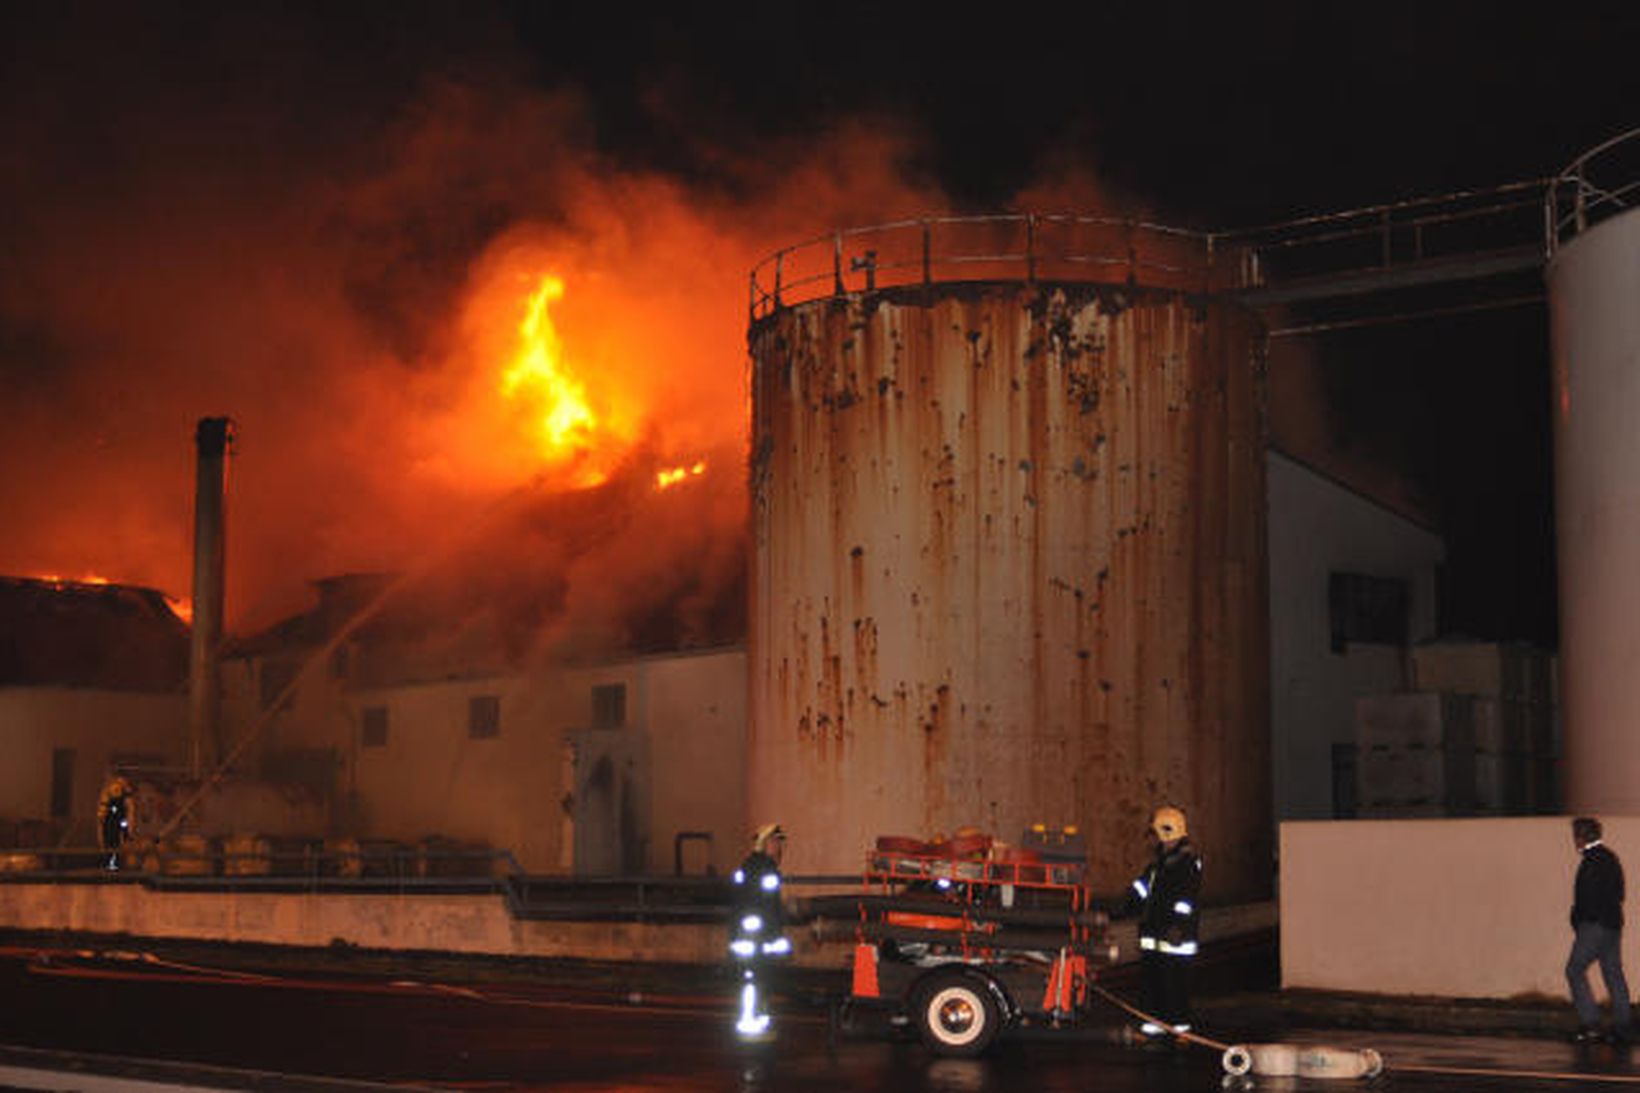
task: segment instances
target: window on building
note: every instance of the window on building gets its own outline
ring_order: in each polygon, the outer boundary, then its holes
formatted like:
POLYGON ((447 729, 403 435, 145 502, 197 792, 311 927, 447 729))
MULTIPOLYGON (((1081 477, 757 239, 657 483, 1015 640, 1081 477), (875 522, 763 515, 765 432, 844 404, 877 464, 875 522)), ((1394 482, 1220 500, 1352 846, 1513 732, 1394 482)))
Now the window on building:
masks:
POLYGON ((1329 582, 1329 605, 1331 648, 1334 653, 1345 653, 1349 643, 1406 644, 1409 626, 1409 588, 1405 580, 1347 573, 1332 573, 1329 582))
POLYGON ((475 739, 495 737, 499 735, 501 710, 499 697, 492 695, 480 695, 469 698, 469 713, 468 736, 475 739))
POLYGON ((364 707, 361 713, 361 746, 366 747, 383 747, 387 745, 389 720, 387 707, 383 706, 364 707))
POLYGON ((624 683, 594 685, 591 690, 592 704, 592 727, 598 729, 610 729, 623 727, 626 723, 626 687, 624 683))
POLYGON ((72 795, 76 750, 72 748, 54 748, 52 754, 51 791, 50 814, 53 819, 66 819, 72 812, 72 795))

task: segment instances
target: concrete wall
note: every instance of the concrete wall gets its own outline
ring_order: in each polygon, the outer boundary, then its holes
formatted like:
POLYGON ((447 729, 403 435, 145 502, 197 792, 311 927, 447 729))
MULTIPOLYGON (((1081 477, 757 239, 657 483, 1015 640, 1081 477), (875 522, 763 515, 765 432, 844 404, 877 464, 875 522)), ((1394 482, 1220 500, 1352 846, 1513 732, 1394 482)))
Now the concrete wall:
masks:
POLYGON ((710 848, 692 844, 685 852, 686 870, 696 873, 709 848, 709 861, 718 874, 728 874, 745 854, 750 827, 779 817, 746 816, 745 767, 747 714, 746 659, 743 649, 730 652, 653 659, 641 662, 642 724, 647 725, 652 769, 652 837, 649 858, 651 872, 670 873, 673 867, 673 840, 678 832, 703 831, 711 834, 710 848))
POLYGON ((6 759, 0 766, 0 814, 9 819, 45 819, 50 816, 54 749, 71 747, 75 752, 70 809, 70 841, 83 846, 95 845, 95 809, 114 754, 155 755, 168 762, 180 761, 187 731, 187 695, 44 687, 0 687, 0 739, 6 759))
MULTIPOLYGON (((657 926, 634 923, 529 922, 512 919, 501 895, 402 896, 265 893, 187 893, 150 891, 138 885, 0 884, 0 929, 49 930, 140 938, 165 938, 323 947, 339 942, 366 948, 412 951, 696 963, 721 962, 726 944, 725 929, 712 925, 657 926)), ((806 953, 815 947, 799 934, 793 940, 806 953)))
MULTIPOLYGON (((1285 987, 1476 998, 1507 998, 1528 993, 1567 998, 1563 969, 1572 938, 1568 917, 1578 859, 1566 817, 1288 822, 1280 826, 1281 975, 1285 987)), ((1628 861, 1631 886, 1640 857, 1640 817, 1603 817, 1607 845, 1628 861)), ((1640 982, 1640 950, 1631 927, 1623 956, 1630 983, 1640 982)), ((1597 971, 1591 978, 1598 997, 1604 996, 1597 971)), ((1637 921, 1631 900, 1629 922, 1637 921)))
MULTIPOLYGON (((136 884, 48 884, 0 883, 0 929, 63 931, 123 938, 165 938, 320 947, 340 942, 369 949, 704 964, 722 964, 725 958, 726 932, 722 925, 520 921, 512 918, 501 895, 362 895, 237 892, 172 892, 151 890, 136 884)), ((1274 904, 1267 902, 1205 909, 1201 934, 1207 943, 1269 929, 1274 923, 1274 904)), ((852 924, 845 922, 841 933, 824 943, 810 927, 790 929, 796 964, 812 968, 845 968, 851 956, 852 924)), ((1137 959, 1135 925, 1129 920, 1113 924, 1111 938, 1124 962, 1137 959)))
POLYGON ((1271 721, 1275 816, 1278 820, 1332 817, 1332 744, 1354 741, 1354 702, 1358 696, 1396 691, 1407 687, 1404 648, 1356 644, 1340 655, 1331 650, 1328 595, 1330 573, 1345 572, 1404 579, 1410 583, 1410 641, 1426 640, 1435 633, 1435 567, 1444 555, 1440 536, 1272 450, 1268 455, 1271 670, 1271 721))

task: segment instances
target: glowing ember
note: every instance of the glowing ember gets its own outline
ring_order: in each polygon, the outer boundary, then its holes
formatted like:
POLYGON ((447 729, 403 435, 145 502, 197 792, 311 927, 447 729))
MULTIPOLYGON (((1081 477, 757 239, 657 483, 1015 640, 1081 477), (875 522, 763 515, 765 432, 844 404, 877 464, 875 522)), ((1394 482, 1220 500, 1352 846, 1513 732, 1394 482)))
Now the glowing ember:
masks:
POLYGON ((697 477, 705 473, 706 467, 705 461, 698 461, 688 466, 680 466, 659 471, 655 475, 656 489, 665 489, 685 480, 691 477, 697 477))
POLYGON ((60 586, 85 585, 108 585, 112 583, 110 579, 93 573, 89 573, 77 578, 64 577, 58 574, 37 574, 34 579, 60 586))
POLYGON ((191 599, 185 598, 175 598, 167 596, 166 601, 173 614, 184 623, 192 625, 193 617, 193 605, 191 599))

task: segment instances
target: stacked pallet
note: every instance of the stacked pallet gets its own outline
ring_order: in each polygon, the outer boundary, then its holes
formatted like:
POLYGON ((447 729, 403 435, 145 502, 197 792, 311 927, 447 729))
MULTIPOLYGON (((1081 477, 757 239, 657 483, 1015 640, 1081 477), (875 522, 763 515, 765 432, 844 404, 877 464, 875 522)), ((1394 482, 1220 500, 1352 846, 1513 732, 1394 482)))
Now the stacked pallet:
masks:
POLYGON ((1554 657, 1543 651, 1513 644, 1442 642, 1417 647, 1410 652, 1414 691, 1362 697, 1356 703, 1356 778, 1358 815, 1367 817, 1552 814, 1559 806, 1554 657))

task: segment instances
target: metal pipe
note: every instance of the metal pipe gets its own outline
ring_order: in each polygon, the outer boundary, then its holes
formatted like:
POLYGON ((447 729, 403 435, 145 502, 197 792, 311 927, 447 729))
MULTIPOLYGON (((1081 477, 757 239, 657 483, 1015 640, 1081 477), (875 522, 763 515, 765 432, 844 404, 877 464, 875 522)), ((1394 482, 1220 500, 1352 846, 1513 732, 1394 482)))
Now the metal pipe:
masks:
POLYGON ((226 473, 226 459, 232 436, 232 422, 226 417, 200 418, 196 430, 196 485, 194 539, 193 598, 190 673, 189 774, 196 780, 221 750, 220 731, 221 691, 219 657, 223 629, 226 473))

